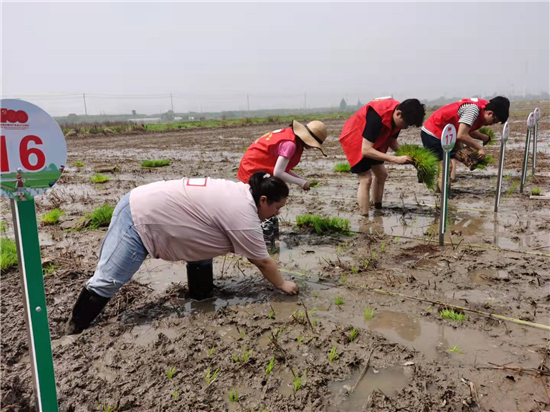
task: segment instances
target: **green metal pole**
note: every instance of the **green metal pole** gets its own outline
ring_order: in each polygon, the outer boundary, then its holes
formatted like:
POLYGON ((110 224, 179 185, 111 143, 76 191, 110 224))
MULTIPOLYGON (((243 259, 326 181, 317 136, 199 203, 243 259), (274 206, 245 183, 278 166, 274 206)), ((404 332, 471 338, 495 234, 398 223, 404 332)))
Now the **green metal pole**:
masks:
POLYGON ((23 292, 25 315, 26 320, 34 390, 37 409, 41 412, 58 412, 58 407, 54 369, 48 321, 38 234, 35 206, 34 199, 25 200, 11 199, 11 204, 15 237, 18 254, 18 261, 23 292))

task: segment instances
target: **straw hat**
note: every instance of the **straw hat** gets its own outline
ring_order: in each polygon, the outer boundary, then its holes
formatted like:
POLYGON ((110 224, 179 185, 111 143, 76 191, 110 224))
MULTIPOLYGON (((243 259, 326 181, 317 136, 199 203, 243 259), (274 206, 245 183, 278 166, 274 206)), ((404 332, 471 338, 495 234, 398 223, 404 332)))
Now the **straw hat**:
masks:
POLYGON ((305 126, 297 121, 293 120, 292 126, 294 134, 297 136, 306 144, 309 146, 317 148, 321 151, 324 156, 327 156, 322 149, 321 144, 326 140, 327 136, 327 129, 325 125, 320 121, 311 121, 305 126))

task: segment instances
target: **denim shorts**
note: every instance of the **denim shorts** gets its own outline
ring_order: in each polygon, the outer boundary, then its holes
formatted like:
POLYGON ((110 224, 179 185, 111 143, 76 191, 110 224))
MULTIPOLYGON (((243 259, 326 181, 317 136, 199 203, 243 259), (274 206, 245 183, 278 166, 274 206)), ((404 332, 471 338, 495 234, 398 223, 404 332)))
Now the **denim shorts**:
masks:
POLYGON ((100 249, 98 265, 92 278, 87 281, 86 288, 103 297, 109 298, 115 295, 122 286, 130 281, 133 275, 137 272, 148 253, 134 225, 129 204, 130 192, 120 200, 115 209, 105 238, 100 249))

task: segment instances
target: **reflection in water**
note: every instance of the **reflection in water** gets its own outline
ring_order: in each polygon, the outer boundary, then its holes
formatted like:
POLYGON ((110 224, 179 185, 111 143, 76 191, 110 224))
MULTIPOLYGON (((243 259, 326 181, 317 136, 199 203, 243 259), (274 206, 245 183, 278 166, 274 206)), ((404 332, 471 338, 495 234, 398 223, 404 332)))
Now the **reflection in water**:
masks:
POLYGON ((376 312, 375 316, 369 322, 369 328, 372 330, 382 331, 383 330, 395 330, 399 336, 408 341, 413 341, 421 335, 421 326, 418 320, 405 313, 392 312, 388 311, 383 311, 381 312, 376 312))

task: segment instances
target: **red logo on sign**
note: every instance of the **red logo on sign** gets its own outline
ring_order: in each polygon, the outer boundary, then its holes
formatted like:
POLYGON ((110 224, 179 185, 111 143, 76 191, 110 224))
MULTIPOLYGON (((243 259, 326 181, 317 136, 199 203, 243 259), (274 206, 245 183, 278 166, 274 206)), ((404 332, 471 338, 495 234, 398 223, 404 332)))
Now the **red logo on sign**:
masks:
POLYGON ((0 119, 1 123, 27 123, 28 119, 28 115, 25 111, 21 110, 17 111, 9 109, 1 108, 0 117, 2 118, 0 119))

